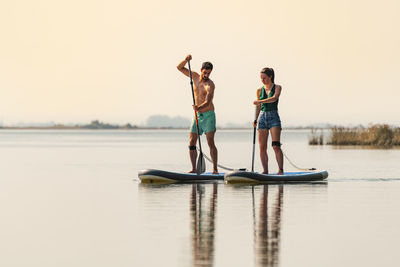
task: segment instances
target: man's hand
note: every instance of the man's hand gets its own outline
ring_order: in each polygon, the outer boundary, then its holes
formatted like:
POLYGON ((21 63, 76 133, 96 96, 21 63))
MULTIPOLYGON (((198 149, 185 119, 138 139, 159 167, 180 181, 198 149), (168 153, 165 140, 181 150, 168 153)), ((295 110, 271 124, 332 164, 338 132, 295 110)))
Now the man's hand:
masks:
MULTIPOLYGON (((184 66, 192 59, 192 57, 189 53, 185 58, 183 61, 178 64, 177 69, 185 75, 185 76, 190 77, 190 73, 188 69, 184 66)), ((200 77, 198 73, 194 71, 191 72, 194 81, 197 81, 200 77)))
POLYGON ((197 112, 199 111, 199 107, 196 105, 191 105, 193 106, 193 110, 197 112))

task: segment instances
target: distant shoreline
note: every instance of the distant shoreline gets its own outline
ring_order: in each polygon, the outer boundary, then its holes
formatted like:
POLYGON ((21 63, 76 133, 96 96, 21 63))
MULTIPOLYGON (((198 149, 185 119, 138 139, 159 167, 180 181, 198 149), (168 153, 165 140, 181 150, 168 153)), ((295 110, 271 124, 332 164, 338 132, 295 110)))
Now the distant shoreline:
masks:
MULTIPOLYGON (((8 126, 0 126, 0 130, 188 130, 191 123, 183 123, 181 122, 177 125, 172 122, 168 122, 168 117, 159 116, 157 117, 162 117, 159 121, 159 123, 152 122, 146 126, 141 126, 129 123, 123 124, 113 124, 107 123, 97 120, 93 120, 87 124, 82 124, 66 123, 68 124, 56 123, 40 124, 30 123, 8 126), (167 120, 163 122, 160 122, 161 119, 167 120)), ((362 128, 367 128, 372 125, 367 126, 360 124, 353 126, 340 126, 329 123, 315 123, 313 124, 308 124, 303 126, 289 125, 287 127, 283 127, 283 130, 330 130, 339 127, 347 129, 362 128)), ((246 130, 253 129, 251 122, 247 123, 237 124, 228 123, 226 126, 217 126, 217 130, 246 130)), ((378 123, 373 125, 379 125, 378 123)), ((394 125, 389 127, 395 127, 394 125)), ((152 118, 158 116, 153 116, 152 118)))
MULTIPOLYGON (((138 130, 189 130, 189 127, 133 127, 129 128, 125 127, 105 128, 90 128, 78 126, 25 126, 21 127, 13 126, 7 126, 5 127, 0 127, 0 130, 133 130, 131 131, 138 130)), ((325 129, 328 130, 332 128, 312 127, 287 127, 282 130, 323 130, 325 129)), ((217 130, 249 130, 254 129, 251 127, 245 128, 243 127, 217 127, 217 130)))

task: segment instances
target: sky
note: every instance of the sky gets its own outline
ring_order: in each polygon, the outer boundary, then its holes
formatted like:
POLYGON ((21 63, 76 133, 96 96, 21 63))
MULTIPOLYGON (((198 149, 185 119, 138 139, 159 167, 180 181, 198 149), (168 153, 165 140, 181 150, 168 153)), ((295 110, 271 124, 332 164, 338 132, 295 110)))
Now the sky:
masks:
POLYGON ((142 124, 152 115, 160 115, 192 117, 192 98, 189 80, 175 68, 188 54, 192 54, 192 69, 199 71, 202 62, 210 61, 215 65, 211 76, 216 86, 214 101, 218 125, 253 121, 256 90, 262 85, 258 74, 263 67, 272 67, 275 71, 275 82, 283 87, 278 108, 284 125, 303 125, 316 123, 349 124, 387 123, 399 126, 400 96, 398 80, 400 67, 400 2, 396 0, 309 0, 297 1, 291 0, 269 1, 262 0, 230 1, 151 0, 147 1, 125 0, 14 0, 0 2, 0 123, 7 125, 22 122, 84 123, 96 119, 107 122, 142 124))

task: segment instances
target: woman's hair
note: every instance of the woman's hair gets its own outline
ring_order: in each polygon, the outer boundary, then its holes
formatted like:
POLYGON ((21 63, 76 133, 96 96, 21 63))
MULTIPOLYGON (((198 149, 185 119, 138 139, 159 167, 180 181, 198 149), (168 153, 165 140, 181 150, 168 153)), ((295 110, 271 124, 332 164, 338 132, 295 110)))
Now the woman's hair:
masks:
POLYGON ((261 71, 261 73, 265 74, 269 77, 271 78, 272 83, 274 83, 274 80, 275 76, 273 68, 271 68, 265 67, 267 68, 263 68, 261 71))

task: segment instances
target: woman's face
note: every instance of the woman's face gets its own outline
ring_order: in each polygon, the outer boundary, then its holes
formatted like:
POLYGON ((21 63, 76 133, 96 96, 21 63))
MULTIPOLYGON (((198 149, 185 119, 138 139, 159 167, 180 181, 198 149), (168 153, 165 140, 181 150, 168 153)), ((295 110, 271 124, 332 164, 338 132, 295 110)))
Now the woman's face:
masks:
POLYGON ((262 73, 260 74, 261 82, 264 84, 269 84, 271 80, 269 76, 264 73, 262 73))

